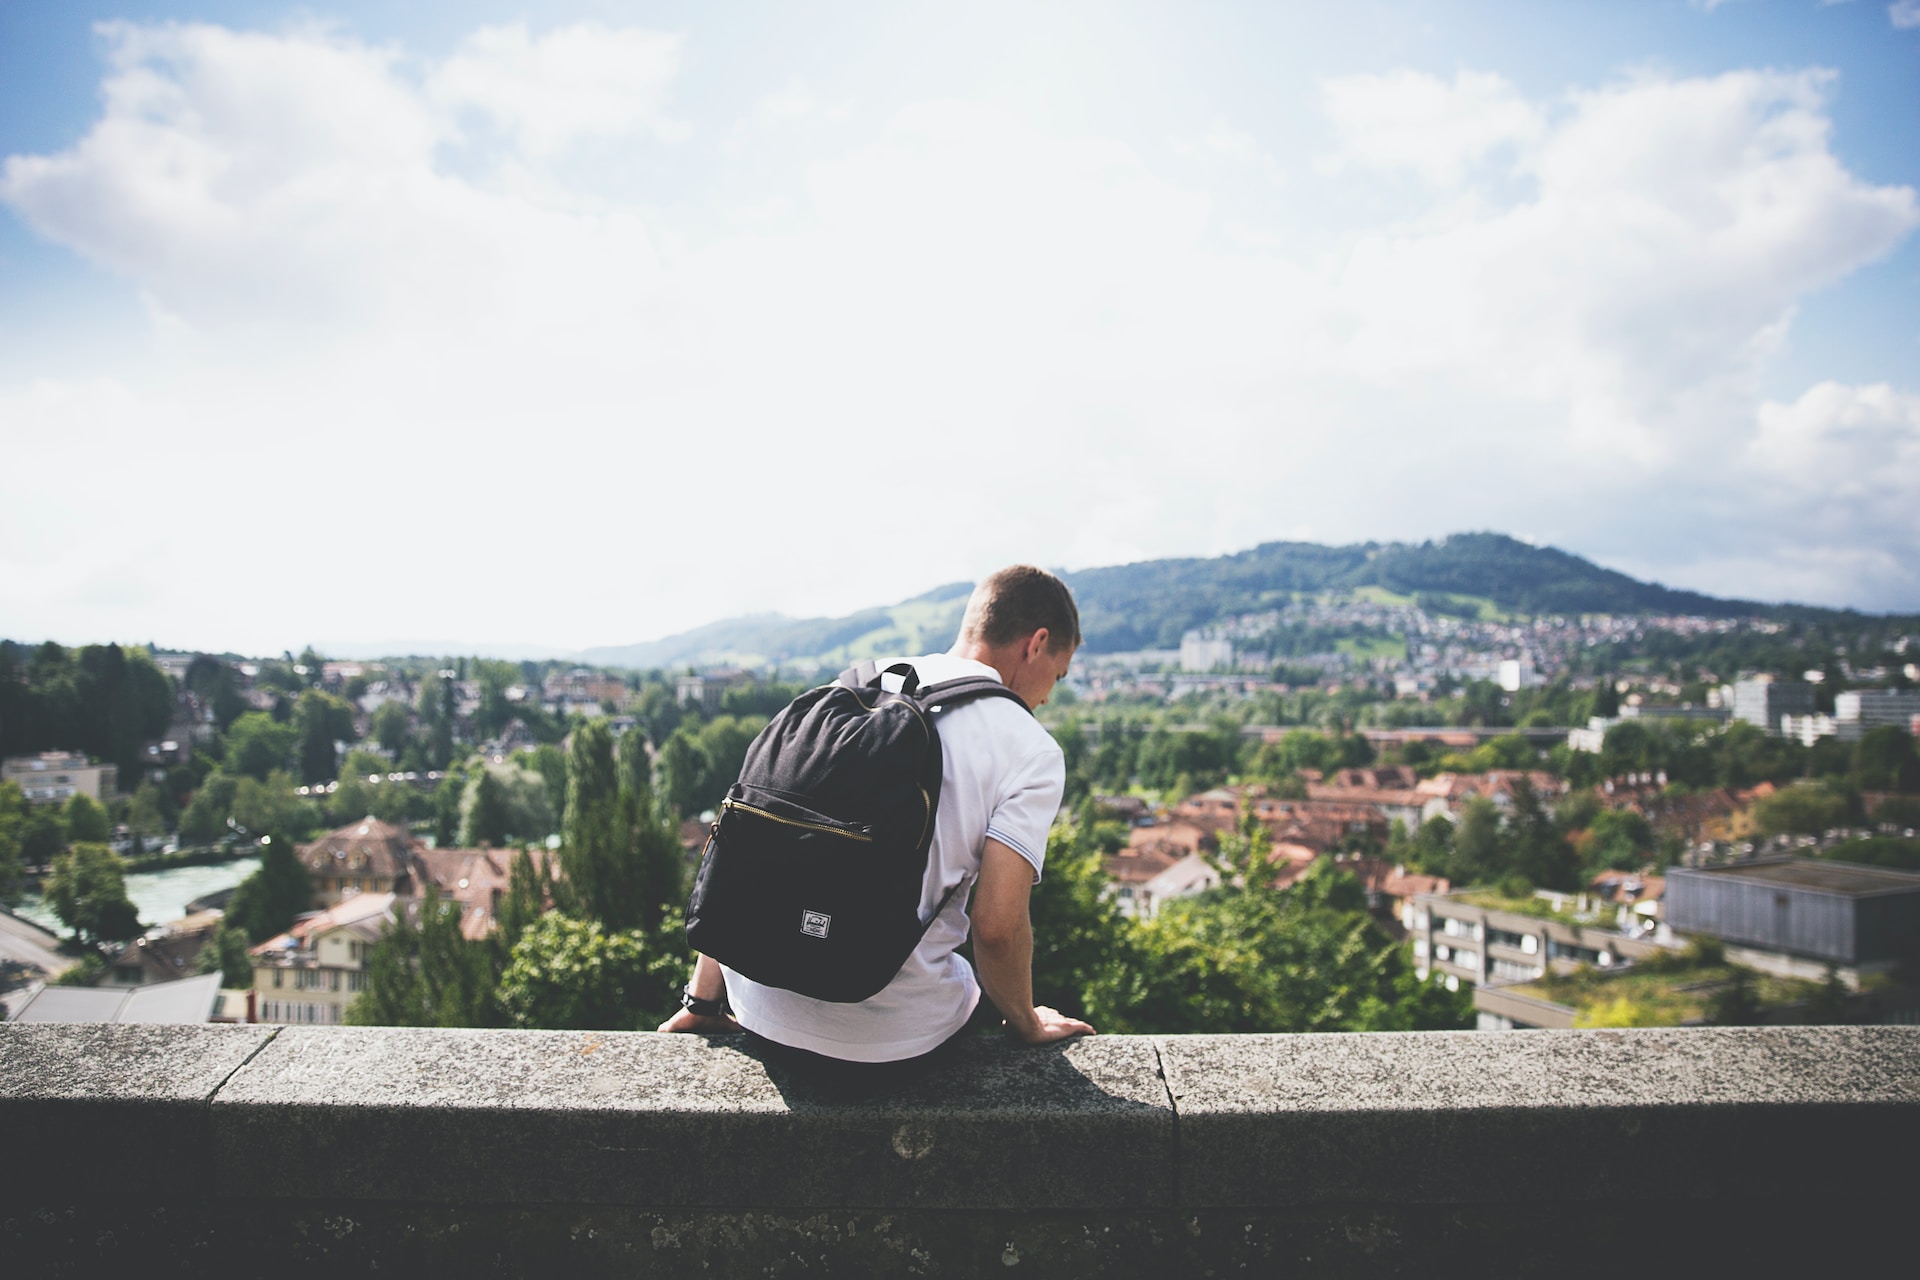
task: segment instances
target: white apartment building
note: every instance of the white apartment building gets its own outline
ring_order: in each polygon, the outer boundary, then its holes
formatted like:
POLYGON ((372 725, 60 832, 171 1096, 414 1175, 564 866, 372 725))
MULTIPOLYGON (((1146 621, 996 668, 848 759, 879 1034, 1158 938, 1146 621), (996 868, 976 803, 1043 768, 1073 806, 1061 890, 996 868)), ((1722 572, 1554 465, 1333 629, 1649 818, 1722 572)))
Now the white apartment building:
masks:
POLYGON ((6 759, 0 766, 0 781, 17 782, 29 803, 64 803, 77 793, 99 802, 111 796, 117 787, 117 765, 91 763, 84 754, 73 752, 44 752, 36 756, 6 759))
POLYGON ((396 895, 389 893, 358 893, 328 910, 300 919, 289 931, 251 949, 253 961, 252 1020, 256 1022, 335 1025, 343 1022, 345 1009, 365 986, 367 957, 391 924, 396 895))

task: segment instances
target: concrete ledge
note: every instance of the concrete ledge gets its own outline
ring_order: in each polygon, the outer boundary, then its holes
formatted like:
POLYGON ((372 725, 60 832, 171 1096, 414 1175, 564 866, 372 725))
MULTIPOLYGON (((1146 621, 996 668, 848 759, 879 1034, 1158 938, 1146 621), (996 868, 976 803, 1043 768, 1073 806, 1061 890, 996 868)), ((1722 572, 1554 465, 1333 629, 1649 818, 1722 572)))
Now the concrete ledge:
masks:
POLYGON ((1776 1194, 1786 1170, 1820 1170, 1796 1186, 1799 1194, 1824 1200, 1885 1193, 1885 1170, 1920 1139, 1920 1028, 1796 1027, 1166 1038, 1159 1042, 1181 1129, 1180 1185, 1183 1203, 1213 1207, 1329 1202, 1470 1203, 1640 1198, 1723 1199, 1776 1194))
POLYGON ((99 1188, 104 1169, 131 1151, 169 1151, 181 1175, 204 1184, 212 1175, 212 1097, 239 1068, 273 1038, 274 1028, 259 1026, 173 1026, 98 1024, 0 1024, 0 1126, 10 1157, 0 1161, 0 1199, 99 1188))
POLYGON ((1920 1138, 1920 1027, 1796 1028, 1232 1037, 1098 1037, 1035 1052, 983 1040, 911 1088, 857 1103, 814 1097, 726 1037, 386 1029, 0 1025, 0 1125, 12 1158, 1 1163, 0 1254, 27 1271, 215 1274, 371 1268, 521 1274, 561 1267, 655 1273, 968 1274, 1019 1266, 1044 1275, 1183 1274, 1310 1265, 1337 1275, 1447 1269, 1437 1259, 1472 1255, 1493 1272, 1615 1273, 1632 1259, 1763 1270, 1787 1257, 1828 1268, 1903 1243, 1911 1154, 1920 1138), (1632 1255, 1591 1249, 1597 1221, 1619 1224, 1632 1255))
POLYGON ((222 1195, 468 1202, 755 1207, 1126 1208, 1168 1203, 1175 1164, 1173 1117, 1151 1043, 1141 1038, 1090 1039, 1048 1050, 1013 1051, 995 1041, 968 1045, 955 1061, 904 1091, 858 1104, 821 1099, 737 1047, 740 1037, 663 1036, 645 1033, 507 1032, 288 1027, 219 1093, 212 1106, 222 1195))

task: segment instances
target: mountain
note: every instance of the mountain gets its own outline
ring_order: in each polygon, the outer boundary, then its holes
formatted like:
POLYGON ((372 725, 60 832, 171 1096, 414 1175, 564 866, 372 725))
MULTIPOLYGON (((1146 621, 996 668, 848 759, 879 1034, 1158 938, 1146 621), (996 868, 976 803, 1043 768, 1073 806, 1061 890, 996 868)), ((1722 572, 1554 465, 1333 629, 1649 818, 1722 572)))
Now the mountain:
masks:
MULTIPOLYGON (((1177 647, 1183 633, 1225 617, 1279 607, 1297 593, 1338 592, 1373 586, 1404 596, 1428 594, 1486 600, 1502 611, 1518 614, 1645 613, 1735 617, 1778 612, 1809 613, 1802 607, 1769 608, 1752 602, 1722 599, 1639 581, 1558 549, 1534 546, 1497 533, 1467 533, 1418 544, 1368 543, 1336 547, 1280 541, 1223 557, 1156 560, 1063 573, 1081 608, 1084 638, 1089 653, 1177 647)), ((585 663, 641 669, 809 661, 828 666, 870 657, 945 649, 955 633, 972 584, 955 582, 889 607, 864 610, 843 618, 790 619, 773 613, 729 619, 647 643, 591 649, 577 656, 585 663)))
POLYGON ((589 649, 577 656, 586 664, 637 669, 732 665, 755 667, 782 662, 813 661, 822 665, 847 664, 867 658, 945 649, 951 642, 973 584, 956 582, 889 607, 864 610, 843 618, 790 619, 778 614, 761 614, 716 622, 684 633, 640 644, 589 649))
POLYGON ((1079 603, 1087 648, 1094 652, 1176 647, 1183 633, 1221 617, 1278 607, 1296 592, 1342 591, 1372 586, 1403 595, 1430 593, 1486 599, 1502 610, 1519 614, 1646 613, 1734 617, 1763 611, 1759 604, 1717 598, 1642 582, 1557 549, 1536 547, 1496 533, 1467 533, 1418 544, 1370 543, 1331 547, 1310 543, 1276 542, 1224 557, 1149 561, 1064 574, 1079 603))

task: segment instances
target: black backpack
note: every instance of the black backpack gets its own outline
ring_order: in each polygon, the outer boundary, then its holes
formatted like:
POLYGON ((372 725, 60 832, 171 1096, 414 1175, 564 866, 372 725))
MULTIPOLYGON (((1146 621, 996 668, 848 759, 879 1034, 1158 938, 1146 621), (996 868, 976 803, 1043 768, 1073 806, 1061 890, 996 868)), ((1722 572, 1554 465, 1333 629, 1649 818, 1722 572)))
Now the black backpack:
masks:
POLYGON ((899 693, 885 691, 876 664, 868 661, 797 697, 750 744, 737 784, 730 789, 710 834, 687 909, 687 938, 693 947, 758 983, 833 1002, 859 1002, 879 992, 898 973, 958 885, 925 921, 918 916, 942 779, 942 751, 935 721, 942 711, 981 697, 1004 696, 1026 705, 1011 689, 992 677, 967 677, 922 687, 910 663, 886 669, 904 678, 899 693))

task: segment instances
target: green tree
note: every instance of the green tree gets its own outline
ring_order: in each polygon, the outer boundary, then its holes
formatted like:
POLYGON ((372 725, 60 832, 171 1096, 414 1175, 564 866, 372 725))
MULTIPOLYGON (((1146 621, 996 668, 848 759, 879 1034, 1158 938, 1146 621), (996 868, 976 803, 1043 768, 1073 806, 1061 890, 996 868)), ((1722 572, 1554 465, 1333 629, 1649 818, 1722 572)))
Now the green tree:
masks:
POLYGON ((141 783, 128 808, 127 822, 135 842, 135 855, 145 852, 147 842, 156 840, 167 832, 178 812, 164 789, 149 779, 141 783))
POLYGON ((29 807, 20 788, 15 782, 0 782, 0 905, 12 906, 19 901, 24 870, 23 853, 23 836, 29 807))
POLYGON ((664 944, 678 931, 667 928, 651 935, 642 930, 609 931, 597 921, 578 920, 552 911, 525 930, 513 948, 498 988, 499 1000, 514 1027, 625 1030, 652 1028, 673 1009, 686 971, 687 955, 664 944))
POLYGON ((1920 755, 1916 755, 1914 738, 1899 726, 1883 725, 1868 730, 1854 747, 1852 769, 1855 784, 1863 790, 1912 792, 1920 791, 1920 755))
POLYGON ((442 898, 430 884, 415 913, 402 911, 367 957, 367 986, 347 1009, 346 1020, 355 1025, 474 1027, 501 1025, 500 1009, 495 996, 496 967, 493 949, 488 942, 467 939, 461 927, 462 909, 457 901, 442 898))
MULTIPOLYGON (((656 766, 660 790, 670 809, 680 817, 693 817, 701 812, 700 800, 706 791, 706 760, 693 734, 682 728, 671 734, 661 748, 656 766)), ((568 822, 574 821, 569 800, 568 822)))
POLYGON ((227 733, 222 771, 237 777, 243 775, 264 781, 275 771, 287 768, 292 759, 297 732, 293 725, 280 723, 266 712, 249 712, 236 720, 227 733))
POLYGON ((143 932, 136 911, 125 893, 124 862, 104 844, 79 841, 54 858, 44 890, 57 917, 84 943, 131 940, 143 932))
POLYGON ((614 933, 629 929, 656 930, 683 893, 683 871, 675 828, 655 803, 650 783, 651 765, 639 734, 627 734, 617 754, 606 722, 595 719, 580 726, 573 735, 568 758, 568 791, 560 857, 568 908, 580 918, 598 920, 614 933))
POLYGON ((22 855, 29 865, 46 866, 69 843, 62 810, 58 805, 36 804, 29 807, 20 826, 20 840, 22 855))
POLYGON ((1387 938, 1364 912, 1364 892, 1354 878, 1323 858, 1287 891, 1252 885, 1243 890, 1224 889, 1165 903, 1154 918, 1138 926, 1139 959, 1127 969, 1106 971, 1089 992, 1090 1019, 1106 1030, 1144 1033, 1317 1031, 1462 1027, 1471 1013, 1459 996, 1415 979, 1407 949, 1387 938))
POLYGON ((239 779, 233 790, 230 805, 231 826, 242 834, 251 836, 266 832, 285 832, 291 835, 303 835, 312 829, 313 810, 295 796, 291 777, 284 772, 274 772, 263 783, 247 776, 239 779))
POLYGON ((1497 806, 1485 797, 1473 796, 1462 807, 1453 841, 1452 878, 1459 883, 1491 883, 1505 873, 1505 860, 1500 844, 1500 814, 1497 806))
POLYGON ((468 781, 463 770, 451 770, 443 776, 433 795, 433 834, 436 847, 454 847, 458 844, 462 822, 463 801, 468 781))
POLYGON ((652 765, 643 736, 631 731, 620 740, 617 751, 620 783, 620 831, 632 868, 629 907, 617 913, 648 931, 657 931, 675 909, 684 904, 686 891, 686 865, 673 818, 657 801, 652 790, 652 765))
POLYGON ((255 944, 289 930, 298 914, 312 909, 314 893, 309 873, 299 861, 294 843, 284 835, 270 835, 262 838, 260 866, 238 886, 226 912, 226 922, 242 931, 255 944))
POLYGON ((1626 870, 1636 869, 1652 859, 1655 840, 1654 832, 1644 816, 1630 810, 1606 810, 1596 815, 1588 829, 1588 835, 1582 850, 1587 868, 1594 871, 1607 869, 1626 870))
POLYGON ((343 700, 315 689, 310 689, 300 695, 293 717, 301 781, 309 785, 331 781, 337 776, 339 757, 336 742, 351 742, 355 737, 352 707, 343 700))
POLYGON ((466 847, 505 846, 510 835, 508 804, 503 785, 493 771, 483 765, 478 770, 471 785, 472 797, 462 826, 461 841, 466 847))
POLYGON ((65 804, 63 816, 69 841, 78 842, 106 843, 111 837, 111 824, 106 810, 89 796, 77 791, 65 804))
POLYGON ((1753 811, 1755 825, 1762 834, 1770 836, 1785 834, 1819 835, 1844 824, 1847 814, 1846 799, 1818 784, 1802 783, 1783 788, 1757 802, 1753 811))
POLYGON ((397 700, 390 700, 381 703, 372 714, 370 731, 377 744, 396 761, 400 759, 409 741, 412 718, 405 704, 397 700))
POLYGON ((1073 1017, 1089 1017, 1088 993, 1101 983, 1133 967, 1133 927, 1106 893, 1109 883, 1103 871, 1094 823, 1078 822, 1071 827, 1057 825, 1050 836, 1043 877, 1034 888, 1030 903, 1034 937, 1033 986, 1037 1000, 1073 1017))
POLYGON ((222 986, 231 989, 248 989, 253 984, 253 971, 248 938, 246 932, 229 921, 224 921, 217 933, 202 950, 198 959, 198 972, 203 973, 219 972, 222 976, 222 986))
POLYGON ((551 883, 535 866, 531 855, 523 849, 515 852, 509 864, 509 889, 496 914, 497 930, 495 936, 498 947, 504 952, 510 952, 526 930, 548 910, 551 883))

